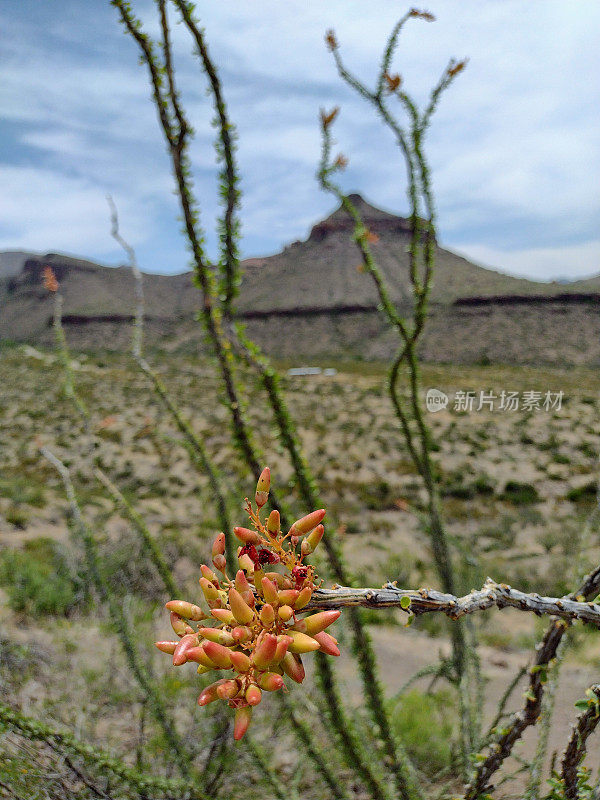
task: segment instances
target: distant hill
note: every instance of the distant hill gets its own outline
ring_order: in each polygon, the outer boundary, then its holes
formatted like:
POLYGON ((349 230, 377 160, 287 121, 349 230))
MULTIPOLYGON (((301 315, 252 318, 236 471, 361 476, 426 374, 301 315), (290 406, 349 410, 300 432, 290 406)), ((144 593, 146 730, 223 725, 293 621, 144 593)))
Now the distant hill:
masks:
MULTIPOLYGON (((531 362, 599 363, 600 359, 600 276, 573 282, 542 283, 513 277, 477 265, 460 256, 436 245, 436 271, 432 294, 430 326, 423 344, 423 355, 428 359, 460 362, 508 360, 531 362)), ((238 307, 239 315, 247 321, 249 332, 272 354, 298 358, 326 356, 389 358, 397 343, 377 310, 378 298, 373 281, 359 269, 360 256, 352 239, 352 224, 340 207, 313 227, 306 241, 292 243, 277 255, 246 260, 238 307)), ((87 260, 53 253, 43 255, 21 251, 0 252, 0 339, 50 343, 52 301, 40 283, 44 264, 52 265, 63 292, 65 325, 73 347, 126 347, 133 306, 133 278, 128 267, 106 267, 87 260)), ((171 348, 197 346, 201 334, 193 318, 200 299, 188 273, 169 276, 144 274, 148 341, 171 348)), ((373 248, 378 264, 388 280, 393 301, 408 313, 411 301, 408 267, 409 224, 406 219, 375 208, 358 195, 352 196, 370 230, 379 237, 373 248)))

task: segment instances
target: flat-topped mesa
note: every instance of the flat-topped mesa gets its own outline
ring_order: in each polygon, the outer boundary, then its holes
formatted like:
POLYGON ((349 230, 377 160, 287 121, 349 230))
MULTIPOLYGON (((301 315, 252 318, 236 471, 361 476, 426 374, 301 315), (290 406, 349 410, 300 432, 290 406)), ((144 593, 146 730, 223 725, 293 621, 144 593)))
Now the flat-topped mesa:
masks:
MULTIPOLYGON (((367 228, 378 235, 389 233, 394 234, 410 235, 411 231, 410 220, 384 211, 373 206, 364 200, 360 194, 354 193, 347 196, 351 203, 355 206, 367 228)), ((308 241, 320 242, 333 233, 341 232, 351 236, 354 229, 354 223, 341 204, 329 217, 312 227, 308 241)))

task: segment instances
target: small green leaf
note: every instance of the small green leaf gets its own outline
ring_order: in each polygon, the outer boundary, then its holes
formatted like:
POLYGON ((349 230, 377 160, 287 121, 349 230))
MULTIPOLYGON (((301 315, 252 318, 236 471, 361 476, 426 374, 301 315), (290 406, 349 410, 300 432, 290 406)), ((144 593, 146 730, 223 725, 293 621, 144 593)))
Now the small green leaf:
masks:
POLYGON ((406 596, 403 596, 400 601, 400 605, 403 610, 407 610, 410 606, 411 605, 411 601, 410 597, 406 596))

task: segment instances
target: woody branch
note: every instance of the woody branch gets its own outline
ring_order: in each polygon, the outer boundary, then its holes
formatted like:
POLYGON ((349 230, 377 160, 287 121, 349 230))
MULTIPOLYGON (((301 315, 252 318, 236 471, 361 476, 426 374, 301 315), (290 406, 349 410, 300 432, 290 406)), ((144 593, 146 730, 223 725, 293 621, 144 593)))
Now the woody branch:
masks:
POLYGON ((475 590, 462 597, 426 588, 415 590, 398 588, 392 583, 387 583, 381 588, 355 588, 338 586, 330 590, 317 589, 306 609, 327 609, 357 606, 372 608, 399 607, 417 616, 432 612, 440 612, 455 620, 467 615, 493 607, 503 608, 508 607, 536 614, 556 617, 571 621, 580 620, 600 627, 600 604, 592 602, 578 602, 567 597, 557 598, 542 596, 536 593, 525 593, 506 584, 488 578, 480 590, 475 590))

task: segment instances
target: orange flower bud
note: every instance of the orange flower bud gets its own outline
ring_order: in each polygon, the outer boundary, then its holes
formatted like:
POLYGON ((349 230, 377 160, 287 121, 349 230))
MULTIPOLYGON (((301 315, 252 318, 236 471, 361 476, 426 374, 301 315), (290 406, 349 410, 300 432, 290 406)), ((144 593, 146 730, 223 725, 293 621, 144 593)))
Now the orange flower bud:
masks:
POLYGON ((339 618, 341 611, 337 609, 333 610, 328 610, 319 612, 303 619, 299 620, 294 624, 293 629, 307 634, 311 636, 324 630, 331 624, 339 618))
POLYGON ((229 655, 234 668, 238 672, 243 673, 249 671, 251 664, 249 657, 244 653, 240 651, 231 651, 229 655))
POLYGON ((220 685, 220 681, 212 684, 205 688, 200 694, 197 701, 199 706, 204 706, 218 699, 217 690, 218 686, 220 685))
POLYGON ((236 574, 235 581, 235 588, 241 593, 247 591, 251 591, 252 588, 251 585, 247 579, 246 575, 243 570, 238 570, 236 574))
POLYGON ((213 558, 218 555, 224 556, 225 554, 226 539, 225 534, 222 532, 218 534, 213 543, 212 550, 212 556, 213 558))
POLYGON ((176 612, 170 611, 170 622, 173 629, 176 634, 180 637, 194 632, 190 625, 188 625, 176 612))
POLYGON ((198 637, 193 634, 187 634, 178 642, 173 653, 173 666, 180 666, 188 661, 186 651, 192 648, 198 646, 198 637))
POLYGON ((266 691, 276 691, 282 688, 284 684, 283 678, 279 674, 271 672, 266 672, 259 675, 257 680, 260 688, 266 691))
POLYGON ((244 599, 240 593, 235 588, 231 587, 229 591, 229 602, 231 610, 236 620, 243 625, 246 625, 254 620, 254 613, 252 609, 244 599))
POLYGON ((265 575, 264 571, 260 568, 255 567, 253 575, 253 581, 255 586, 260 590, 262 579, 265 575))
POLYGON ((228 631, 215 628, 200 627, 197 632, 206 639, 213 642, 229 647, 236 643, 232 635, 228 631))
POLYGON ((294 608, 298 610, 302 608, 307 605, 311 598, 313 593, 313 588, 309 586, 305 586, 300 592, 294 604, 294 608))
POLYGON ((289 645, 290 645, 293 639, 289 636, 284 634, 277 637, 277 645, 273 661, 274 664, 279 664, 287 653, 289 645))
POLYGON ((186 656, 187 660, 197 663, 204 667, 208 671, 216 669, 216 665, 207 655, 202 645, 186 650, 186 656))
POLYGON ((207 580, 215 585, 218 585, 218 579, 214 572, 206 565, 202 564, 200 568, 203 577, 207 579, 207 580))
POLYGON ((225 572, 227 564, 225 556, 220 554, 218 554, 213 557, 213 564, 217 570, 223 573, 225 572))
POLYGON ((271 536, 275 537, 280 530, 280 513, 276 510, 272 510, 267 520, 266 527, 268 532, 271 536))
POLYGON ((246 552, 244 555, 238 558, 238 563, 240 568, 248 572, 253 572, 254 564, 252 560, 246 552))
POLYGON ((57 279, 53 270, 51 266, 46 265, 43 269, 43 285, 46 290, 53 293, 57 292, 59 285, 57 279))
POLYGON ((286 674, 293 680, 298 683, 302 683, 305 677, 305 671, 300 656, 287 651, 281 663, 281 666, 286 674))
POLYGON ((259 642, 251 658, 253 664, 260 669, 267 669, 271 664, 275 656, 277 645, 277 638, 271 634, 266 634, 259 642))
POLYGON ((286 577, 276 572, 267 572, 265 576, 274 583, 279 588, 277 589, 284 588, 286 577))
POLYGON ((224 623, 227 625, 235 625, 236 620, 232 612, 227 609, 222 609, 211 609, 211 616, 212 616, 219 621, 224 623))
POLYGON ((178 642, 162 641, 158 641, 160 642, 155 642, 155 646, 162 652, 173 655, 175 649, 179 643, 178 642))
POLYGON ((320 114, 322 126, 326 130, 334 120, 339 112, 339 107, 334 107, 330 112, 326 112, 324 109, 320 109, 320 114))
POLYGON ((257 685, 251 684, 246 691, 245 697, 247 701, 250 706, 254 706, 258 705, 261 701, 262 697, 261 691, 257 685))
POLYGON ((262 589, 262 593, 266 602, 272 604, 270 605, 277 606, 279 603, 279 599, 277 590, 276 586, 270 579, 265 576, 261 582, 262 589))
POLYGON ((338 43, 334 31, 330 28, 326 33, 325 39, 328 49, 332 51, 338 47, 338 43))
POLYGON ((255 531, 242 527, 235 527, 233 531, 237 538, 245 544, 252 544, 257 545, 261 543, 261 538, 259 534, 255 531))
POLYGON ((292 630, 289 631, 290 635, 293 639, 292 643, 290 643, 288 648, 291 653, 304 654, 302 653, 312 652, 319 649, 319 643, 312 637, 304 633, 292 630))
POLYGON ((249 706, 236 709, 234 724, 234 740, 239 741, 246 733, 250 724, 252 716, 252 708, 249 706))
POLYGON ((219 684, 216 690, 217 695, 220 699, 225 700, 233 699, 238 694, 240 687, 236 679, 228 679, 219 684))
POLYGON ((315 511, 314 511, 294 522, 290 530, 293 535, 300 535, 307 534, 319 525, 323 519, 326 513, 325 509, 320 509, 315 511))
POLYGON ((205 641, 202 646, 206 654, 210 659, 218 668, 225 669, 230 668, 232 664, 228 648, 218 643, 210 641, 205 641))
POLYGON ((199 580, 200 585, 203 593, 207 601, 215 601, 219 599, 219 593, 216 587, 212 583, 203 576, 199 580))
POLYGON ((322 630, 321 632, 314 634, 313 637, 320 645, 320 650, 328 655, 335 656, 340 656, 340 651, 337 645, 337 641, 329 634, 322 630))
POLYGON ((270 469, 267 467, 262 471, 257 483, 255 497, 256 503, 259 509, 267 503, 270 486, 270 469))
POLYGON ((319 525, 307 536, 305 541, 309 544, 311 548, 311 553, 315 550, 318 545, 323 537, 324 533, 324 525, 319 525))
POLYGON ((196 621, 199 621, 205 619, 205 615, 201 608, 188 602, 180 600, 173 600, 166 603, 165 606, 168 610, 174 612, 185 619, 196 621))
POLYGON ((273 624, 275 619, 275 615, 274 611, 273 606, 269 604, 265 604, 262 608, 260 612, 260 620, 262 624, 265 628, 270 628, 273 624))
POLYGON ((242 643, 248 641, 252 636, 252 631, 248 627, 244 626, 237 626, 232 629, 232 635, 236 643, 242 643))
POLYGON ((292 607, 288 605, 279 606, 278 613, 279 616, 282 621, 287 622, 293 617, 294 612, 292 607))

